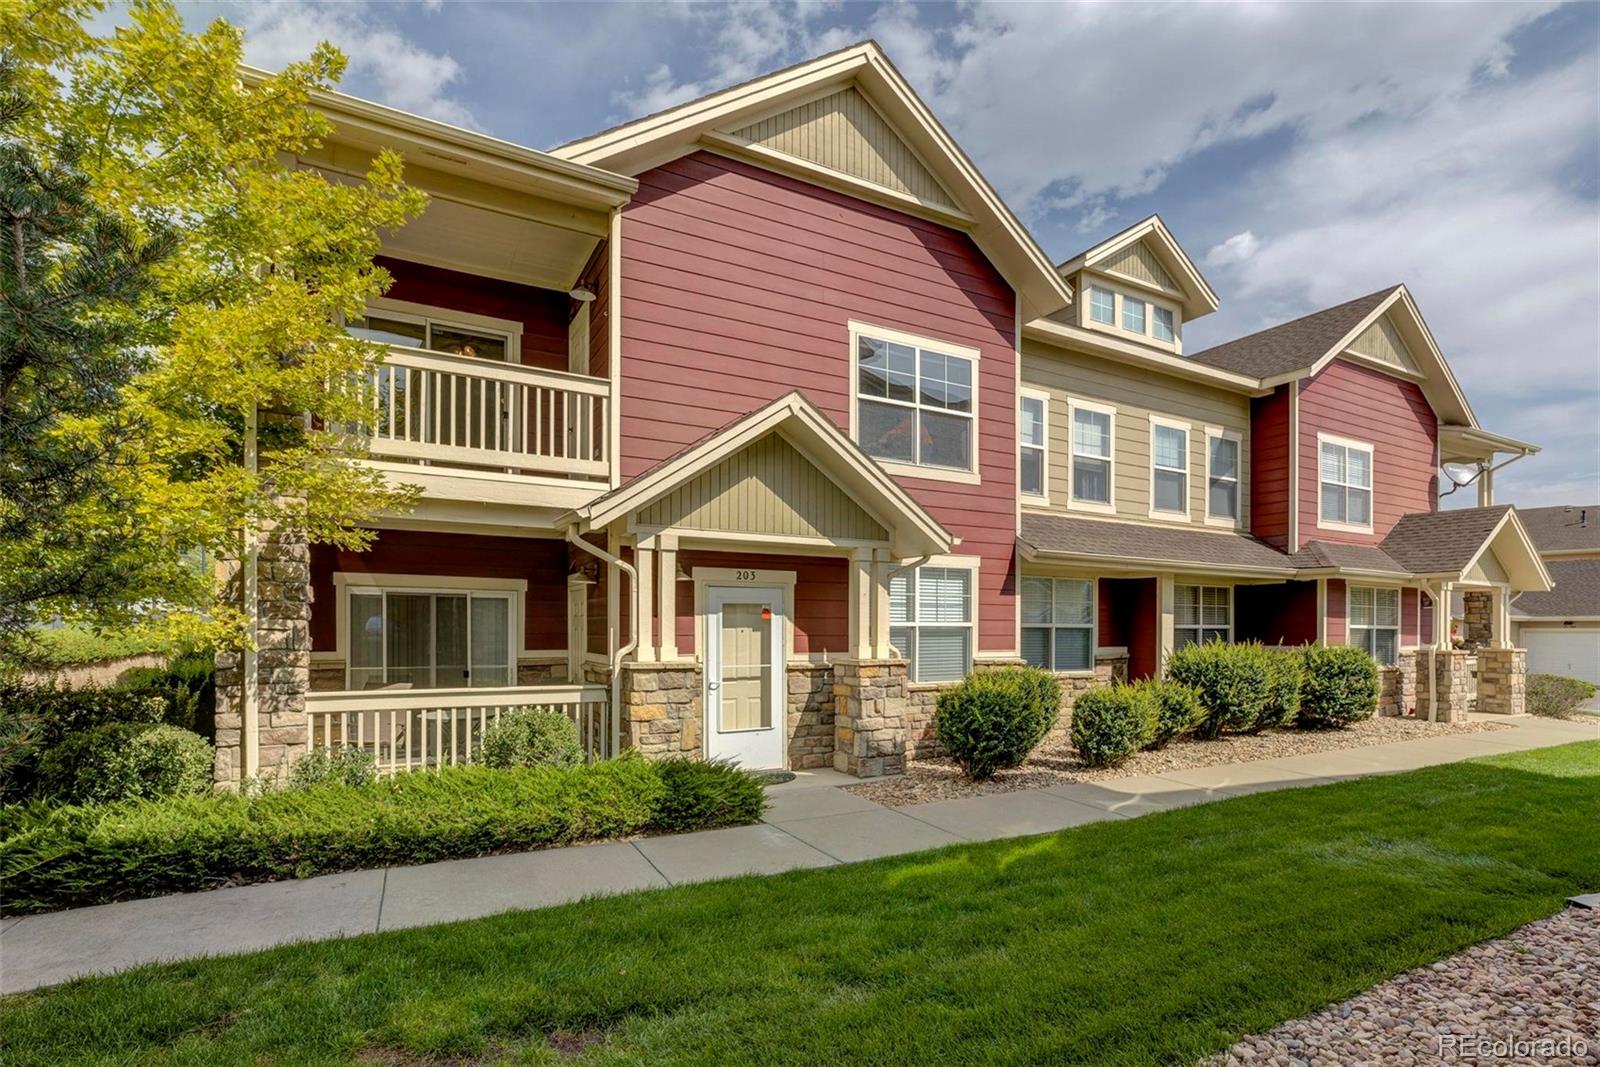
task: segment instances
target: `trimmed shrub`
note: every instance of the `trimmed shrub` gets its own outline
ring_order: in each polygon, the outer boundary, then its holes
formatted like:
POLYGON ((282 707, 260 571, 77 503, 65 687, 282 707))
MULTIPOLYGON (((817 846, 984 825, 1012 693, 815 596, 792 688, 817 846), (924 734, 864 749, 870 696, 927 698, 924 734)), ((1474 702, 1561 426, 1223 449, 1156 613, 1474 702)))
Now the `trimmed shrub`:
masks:
POLYGON ((1195 689, 1206 714, 1194 732, 1196 736, 1206 740, 1214 739, 1224 731, 1239 732, 1251 730, 1262 718, 1270 696, 1268 653, 1260 644, 1231 644, 1214 641, 1202 644, 1189 644, 1175 651, 1169 659, 1167 678, 1195 689))
POLYGON ((1153 726, 1146 747, 1160 750, 1170 742, 1189 736, 1205 717, 1206 713, 1195 690, 1189 686, 1175 682, 1164 682, 1151 679, 1135 683, 1134 688, 1142 689, 1153 704, 1153 726))
POLYGON ((1380 688, 1378 667, 1365 649, 1349 646, 1310 647, 1302 653, 1302 673, 1300 707, 1295 725, 1310 729, 1341 728, 1370 717, 1376 712, 1380 688))
POLYGON ((1017 767, 1046 736, 1060 714, 1060 685, 1051 673, 1035 668, 1007 668, 970 674, 961 684, 938 695, 935 719, 936 740, 972 781, 987 779, 998 770, 1017 767))
POLYGON ((179 654, 165 667, 135 667, 121 673, 114 688, 161 699, 165 705, 162 721, 193 731, 210 740, 215 735, 215 672, 213 655, 208 650, 179 654))
POLYGON ((400 774, 357 787, 336 784, 270 792, 254 797, 220 793, 103 805, 16 805, 0 809, 0 879, 4 879, 6 915, 402 863, 410 864, 633 835, 657 829, 694 830, 693 818, 752 821, 760 811, 759 782, 746 783, 725 768, 696 774, 667 770, 632 755, 587 765, 506 770, 472 766, 400 774), (677 799, 668 803, 670 775, 677 799))
POLYGON ((158 697, 111 688, 89 687, 73 689, 59 688, 52 684, 30 685, 17 682, 0 682, 0 714, 10 724, 24 724, 29 743, 10 752, 10 772, 0 778, 0 800, 17 800, 34 795, 38 789, 39 765, 45 754, 66 739, 96 727, 115 723, 154 724, 162 722, 166 707, 158 697))
POLYGON ((1255 723, 1250 727, 1249 732, 1258 733, 1268 728, 1286 726, 1294 722, 1300 709, 1304 658, 1302 649, 1280 649, 1261 646, 1242 646, 1259 650, 1266 671, 1267 685, 1266 698, 1255 723))
POLYGON ((484 730, 478 750, 477 761, 491 768, 504 769, 548 766, 571 767, 582 763, 584 758, 576 724, 562 712, 530 707, 507 713, 484 730))
POLYGON ((1550 674, 1529 674, 1526 679, 1526 710, 1533 715, 1563 718, 1576 716, 1579 705, 1593 698, 1597 691, 1596 686, 1586 681, 1550 674))
POLYGON ((1158 708, 1151 687, 1143 685, 1118 685, 1113 687, 1090 690, 1076 695, 1071 712, 1071 740, 1081 759, 1091 767, 1117 766, 1152 741, 1157 732, 1158 708))
POLYGON ((664 788, 656 807, 651 829, 665 834, 721 826, 756 822, 765 806, 764 787, 760 779, 725 761, 702 761, 686 758, 672 758, 654 763, 664 788))
POLYGON ((211 787, 214 752, 211 745, 194 733, 169 725, 110 723, 78 733, 49 750, 39 763, 40 792, 53 799, 75 803, 104 803, 135 799, 155 799, 204 792, 211 787))
POLYGON ((377 777, 375 756, 371 749, 351 747, 313 749, 295 761, 291 769, 288 784, 290 789, 306 789, 318 786, 334 784, 353 786, 370 785, 377 777))

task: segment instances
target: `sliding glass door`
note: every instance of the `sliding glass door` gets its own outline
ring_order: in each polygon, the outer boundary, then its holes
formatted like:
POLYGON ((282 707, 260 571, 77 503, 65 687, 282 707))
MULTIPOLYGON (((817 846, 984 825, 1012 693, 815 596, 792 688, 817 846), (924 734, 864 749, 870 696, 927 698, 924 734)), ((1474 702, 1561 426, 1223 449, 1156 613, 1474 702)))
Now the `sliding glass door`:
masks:
POLYGON ((512 595, 503 593, 364 591, 350 592, 348 687, 355 690, 386 687, 447 688, 508 686, 514 684, 511 642, 512 595))

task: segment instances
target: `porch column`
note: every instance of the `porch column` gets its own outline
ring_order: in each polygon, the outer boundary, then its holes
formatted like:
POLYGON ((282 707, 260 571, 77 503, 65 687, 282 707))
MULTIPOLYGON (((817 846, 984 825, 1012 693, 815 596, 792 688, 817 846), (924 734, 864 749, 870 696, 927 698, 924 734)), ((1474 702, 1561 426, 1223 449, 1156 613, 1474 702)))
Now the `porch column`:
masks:
POLYGON ((1157 645, 1159 652, 1158 673, 1164 674, 1170 657, 1175 647, 1175 576, 1171 574, 1158 575, 1157 645))
POLYGON ((871 574, 871 633, 872 655, 873 659, 887 659, 891 657, 889 575, 893 566, 888 549, 876 549, 873 554, 871 574))
POLYGON ((874 643, 872 631, 872 616, 873 552, 869 549, 856 549, 851 560, 848 593, 848 623, 853 658, 859 661, 872 659, 874 654, 874 643))
POLYGON ((637 541, 635 566, 638 573, 638 646, 636 652, 636 661, 644 663, 657 661, 657 648, 653 632, 654 569, 657 539, 652 536, 637 541))
POLYGON ((658 550, 656 554, 657 586, 656 602, 659 614, 660 638, 660 658, 663 662, 676 660, 679 654, 676 642, 676 605, 677 539, 676 535, 658 534, 658 550))
POLYGON ((569 684, 583 683, 586 665, 588 630, 588 592, 592 583, 582 574, 571 574, 568 578, 567 680, 569 684))
POLYGON ((1499 585, 1493 589, 1491 596, 1492 619, 1491 623, 1490 644, 1495 649, 1508 649, 1513 647, 1511 640, 1509 610, 1510 590, 1507 586, 1499 585))

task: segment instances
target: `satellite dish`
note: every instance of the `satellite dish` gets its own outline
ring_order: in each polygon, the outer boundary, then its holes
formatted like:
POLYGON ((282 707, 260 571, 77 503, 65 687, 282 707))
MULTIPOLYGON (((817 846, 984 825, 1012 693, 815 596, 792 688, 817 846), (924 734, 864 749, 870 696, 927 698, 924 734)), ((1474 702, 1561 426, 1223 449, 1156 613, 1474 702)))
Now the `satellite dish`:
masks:
POLYGON ((1475 465, 1459 463, 1445 463, 1442 468, 1447 477, 1458 487, 1470 484, 1480 474, 1480 469, 1475 465))

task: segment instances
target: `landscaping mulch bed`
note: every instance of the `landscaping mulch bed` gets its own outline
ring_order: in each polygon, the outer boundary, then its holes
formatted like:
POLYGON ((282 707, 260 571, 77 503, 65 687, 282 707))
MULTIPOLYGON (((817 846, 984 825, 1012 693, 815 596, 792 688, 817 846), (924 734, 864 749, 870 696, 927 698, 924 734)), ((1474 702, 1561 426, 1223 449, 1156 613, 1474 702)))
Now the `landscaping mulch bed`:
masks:
POLYGON ((1573 908, 1423 968, 1404 973, 1336 1006, 1285 1024, 1268 1033, 1245 1038, 1206 1064, 1230 1067, 1258 1064, 1285 1067, 1355 1064, 1470 1064, 1505 1063, 1593 1065, 1600 1062, 1600 910, 1573 908))
POLYGON ((1510 728, 1505 724, 1482 720, 1453 724, 1402 718, 1371 718, 1343 729, 1323 731, 1284 729, 1266 731, 1258 735, 1225 736, 1214 741, 1180 740, 1161 750, 1140 752, 1118 768, 1091 768, 1080 762, 1065 732, 1043 743, 1020 768, 998 772, 993 779, 979 784, 966 780, 957 766, 948 759, 913 760, 903 776, 844 787, 850 792, 885 806, 897 807, 1076 782, 1085 782, 1364 747, 1434 737, 1510 728))

